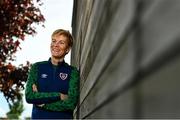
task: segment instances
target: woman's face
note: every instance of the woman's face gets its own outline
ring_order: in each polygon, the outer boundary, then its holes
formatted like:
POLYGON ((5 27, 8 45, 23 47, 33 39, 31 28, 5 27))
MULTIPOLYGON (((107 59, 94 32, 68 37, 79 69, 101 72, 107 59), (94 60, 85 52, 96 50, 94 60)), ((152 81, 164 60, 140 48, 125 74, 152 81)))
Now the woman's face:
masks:
POLYGON ((51 53, 52 57, 62 59, 60 58, 64 58, 65 55, 69 52, 70 48, 68 44, 68 40, 66 36, 62 35, 54 35, 53 37, 52 35, 51 47, 50 45, 51 53))

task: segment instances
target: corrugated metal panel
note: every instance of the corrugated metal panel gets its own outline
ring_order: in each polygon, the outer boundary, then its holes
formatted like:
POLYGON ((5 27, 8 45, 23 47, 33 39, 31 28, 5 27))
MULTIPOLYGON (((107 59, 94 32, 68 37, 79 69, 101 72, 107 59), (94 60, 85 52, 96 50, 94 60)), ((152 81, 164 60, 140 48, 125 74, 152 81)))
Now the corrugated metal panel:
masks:
POLYGON ((72 49, 72 64, 78 67, 81 73, 81 80, 80 87, 81 91, 79 105, 75 112, 77 118, 147 118, 180 118, 180 105, 178 92, 180 88, 178 87, 180 64, 179 60, 180 54, 180 42, 179 38, 180 26, 180 0, 151 0, 100 0, 74 0, 74 9, 72 25, 73 34, 75 38, 75 43, 72 49))

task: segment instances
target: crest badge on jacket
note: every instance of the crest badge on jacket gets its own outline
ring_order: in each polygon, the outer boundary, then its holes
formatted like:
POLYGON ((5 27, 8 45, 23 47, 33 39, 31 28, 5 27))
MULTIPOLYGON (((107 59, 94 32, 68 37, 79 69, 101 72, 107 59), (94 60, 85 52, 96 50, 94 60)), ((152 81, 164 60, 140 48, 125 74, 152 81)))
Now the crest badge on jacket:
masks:
POLYGON ((62 80, 66 80, 68 76, 68 74, 66 73, 60 73, 59 75, 62 80))

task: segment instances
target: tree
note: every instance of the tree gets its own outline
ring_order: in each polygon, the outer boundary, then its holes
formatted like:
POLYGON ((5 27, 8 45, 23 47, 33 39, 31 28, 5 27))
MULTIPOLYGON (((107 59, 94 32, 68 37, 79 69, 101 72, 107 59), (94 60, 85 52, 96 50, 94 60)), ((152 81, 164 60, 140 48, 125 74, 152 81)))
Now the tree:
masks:
POLYGON ((19 119, 19 117, 23 111, 24 109, 23 105, 22 94, 20 94, 20 97, 19 95, 16 101, 15 101, 13 105, 11 105, 9 104, 10 111, 6 114, 9 120, 10 119, 19 119))
MULTIPOLYGON (((18 49, 21 49, 20 46, 21 41, 24 41, 26 35, 33 35, 36 33, 35 26, 33 25, 37 24, 39 25, 45 21, 44 17, 41 13, 40 9, 39 8, 42 4, 40 0, 0 0, 0 89, 3 93, 10 107, 10 111, 9 114, 14 110, 18 110, 15 108, 18 106, 22 106, 20 101, 22 99, 20 91, 24 89, 24 85, 27 79, 27 75, 30 65, 28 61, 26 65, 20 65, 17 67, 11 64, 11 61, 15 60, 14 59, 14 55, 18 49)), ((19 110, 19 114, 20 112, 22 110, 19 110)))
POLYGON ((15 99, 16 100, 20 98, 19 96, 21 95, 20 90, 21 92, 24 88, 25 83, 27 79, 29 67, 30 67, 30 63, 28 61, 27 64, 25 66, 21 65, 20 65, 17 67, 14 66, 10 63, 9 63, 6 65, 4 65, 0 66, 0 89, 3 93, 8 103, 11 105, 15 103, 15 99))
POLYGON ((20 49, 20 41, 25 39, 25 35, 32 35, 36 33, 33 23, 35 23, 39 24, 45 20, 42 14, 41 13, 39 8, 35 6, 35 5, 39 6, 43 4, 40 1, 40 0, 30 0, 0 0, 0 62, 6 62, 6 60, 13 60, 13 54, 16 52, 19 47, 20 49))

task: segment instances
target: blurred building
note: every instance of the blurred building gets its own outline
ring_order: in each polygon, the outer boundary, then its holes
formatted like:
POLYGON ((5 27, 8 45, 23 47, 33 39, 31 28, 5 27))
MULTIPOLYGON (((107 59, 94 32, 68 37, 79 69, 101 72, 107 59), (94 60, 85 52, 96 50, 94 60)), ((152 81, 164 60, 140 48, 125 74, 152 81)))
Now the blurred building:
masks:
POLYGON ((180 0, 74 0, 72 27, 72 31, 75 39, 73 48, 72 49, 72 59, 71 63, 79 68, 81 77, 80 86, 80 99, 79 104, 75 111, 75 116, 78 118, 90 119, 91 118, 104 118, 108 119, 117 118, 117 119, 124 118, 180 118, 180 86, 180 13, 180 0))

